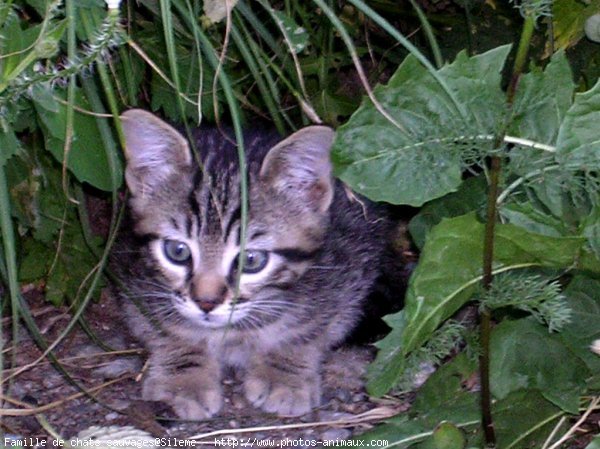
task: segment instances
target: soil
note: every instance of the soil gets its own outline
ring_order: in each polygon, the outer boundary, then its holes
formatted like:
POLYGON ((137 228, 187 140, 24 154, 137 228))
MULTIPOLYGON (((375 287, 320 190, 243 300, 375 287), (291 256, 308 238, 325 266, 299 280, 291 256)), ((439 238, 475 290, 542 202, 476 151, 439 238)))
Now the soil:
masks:
MULTIPOLYGON (((4 405, 1 427, 8 438, 24 438, 27 446, 49 447, 53 433, 68 441, 92 426, 132 426, 156 437, 166 438, 161 446, 182 446, 185 438, 195 437, 207 447, 234 437, 238 442, 261 442, 272 447, 279 447, 282 440, 295 447, 311 447, 323 440, 342 440, 363 432, 379 421, 408 408, 408 402, 397 399, 376 400, 365 394, 363 378, 366 366, 373 356, 373 348, 367 345, 343 347, 333 353, 324 367, 323 405, 310 414, 299 418, 282 419, 253 408, 244 400, 239 380, 233 375, 224 380, 225 406, 216 418, 199 422, 185 422, 178 420, 169 408, 159 403, 141 401, 140 378, 143 374, 144 351, 126 334, 116 302, 106 294, 99 301, 88 306, 83 317, 91 331, 91 336, 77 326, 55 347, 54 354, 78 386, 74 386, 44 357, 24 326, 18 330, 16 342, 11 335, 5 335, 5 367, 14 353, 14 369, 4 370, 4 378, 14 376, 3 394, 4 405), (94 339, 111 347, 101 349, 94 339)), ((46 342, 54 342, 64 330, 72 316, 69 310, 48 305, 45 301, 40 286, 29 286, 25 294, 31 312, 46 342)), ((2 327, 5 331, 10 328, 10 317, 5 317, 2 327)))

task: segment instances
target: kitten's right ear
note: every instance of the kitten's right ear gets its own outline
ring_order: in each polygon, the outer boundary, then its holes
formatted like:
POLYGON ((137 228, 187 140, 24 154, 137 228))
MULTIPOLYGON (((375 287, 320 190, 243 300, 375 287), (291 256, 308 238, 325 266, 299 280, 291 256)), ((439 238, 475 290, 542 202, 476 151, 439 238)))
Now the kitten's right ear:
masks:
POLYGON ((171 174, 182 171, 191 165, 191 156, 187 142, 179 132, 163 121, 149 112, 139 109, 133 109, 125 112, 121 115, 122 125, 126 142, 125 152, 127 163, 125 178, 128 186, 133 195, 141 195, 145 192, 151 191, 167 179, 171 174))

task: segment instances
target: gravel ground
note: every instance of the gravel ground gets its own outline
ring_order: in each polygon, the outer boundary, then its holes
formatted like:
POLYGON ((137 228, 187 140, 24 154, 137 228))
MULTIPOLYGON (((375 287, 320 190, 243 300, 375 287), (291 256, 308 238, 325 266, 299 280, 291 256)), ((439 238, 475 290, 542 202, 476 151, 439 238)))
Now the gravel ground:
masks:
MULTIPOLYGON (((35 364, 41 353, 24 328, 19 329, 15 346, 10 335, 5 335, 5 348, 15 348, 15 369, 4 371, 4 378, 15 374, 9 387, 4 387, 2 429, 8 437, 25 438, 26 446, 52 446, 48 440, 53 433, 69 441, 91 426, 132 426, 162 440, 162 446, 180 447, 186 445, 184 438, 197 437, 200 446, 233 445, 233 441, 247 446, 278 447, 284 446, 307 447, 321 446, 323 440, 340 441, 363 432, 380 420, 408 407, 407 403, 393 399, 375 401, 364 392, 363 379, 366 366, 373 356, 373 349, 367 346, 352 346, 341 348, 333 353, 324 367, 324 390, 322 407, 300 418, 284 419, 261 412, 248 405, 243 396, 240 382, 233 374, 224 380, 225 404, 221 413, 215 418, 201 422, 183 422, 176 420, 170 409, 159 403, 141 401, 139 376, 142 371, 144 357, 140 348, 123 333, 118 308, 111 298, 105 296, 96 304, 91 304, 85 314, 86 320, 97 339, 118 351, 111 352, 96 343, 77 326, 57 347, 54 352, 74 381, 89 391, 85 396, 78 387, 72 385, 44 358, 35 364)), ((68 310, 48 306, 37 288, 31 286, 27 295, 31 310, 47 341, 54 341, 70 320, 68 310)), ((2 328, 9 328, 9 319, 5 317, 2 328)), ((10 360, 11 354, 4 354, 5 360, 10 360)))

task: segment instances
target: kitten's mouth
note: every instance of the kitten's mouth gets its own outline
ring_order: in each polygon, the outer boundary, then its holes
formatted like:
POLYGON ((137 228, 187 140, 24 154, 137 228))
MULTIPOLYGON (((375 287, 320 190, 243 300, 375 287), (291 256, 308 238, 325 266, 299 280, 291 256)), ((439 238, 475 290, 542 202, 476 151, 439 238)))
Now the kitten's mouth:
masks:
POLYGON ((209 311, 203 311, 192 301, 177 302, 176 307, 180 314, 196 325, 202 327, 214 329, 225 328, 233 325, 242 318, 244 314, 240 310, 239 305, 244 301, 239 298, 235 305, 227 304, 222 304, 209 311))

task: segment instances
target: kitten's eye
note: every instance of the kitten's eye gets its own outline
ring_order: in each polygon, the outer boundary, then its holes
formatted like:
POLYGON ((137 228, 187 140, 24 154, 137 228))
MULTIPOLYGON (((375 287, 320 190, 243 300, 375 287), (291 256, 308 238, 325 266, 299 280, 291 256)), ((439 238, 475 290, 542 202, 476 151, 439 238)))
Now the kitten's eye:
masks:
POLYGON ((163 250, 165 255, 172 263, 180 265, 187 263, 191 257, 191 251, 188 245, 180 241, 174 240, 165 240, 163 246, 163 250))
POLYGON ((259 250, 246 250, 244 256, 245 254, 245 259, 243 267, 243 273, 249 274, 253 274, 257 273, 261 271, 265 268, 267 264, 269 259, 269 255, 267 251, 259 250))

